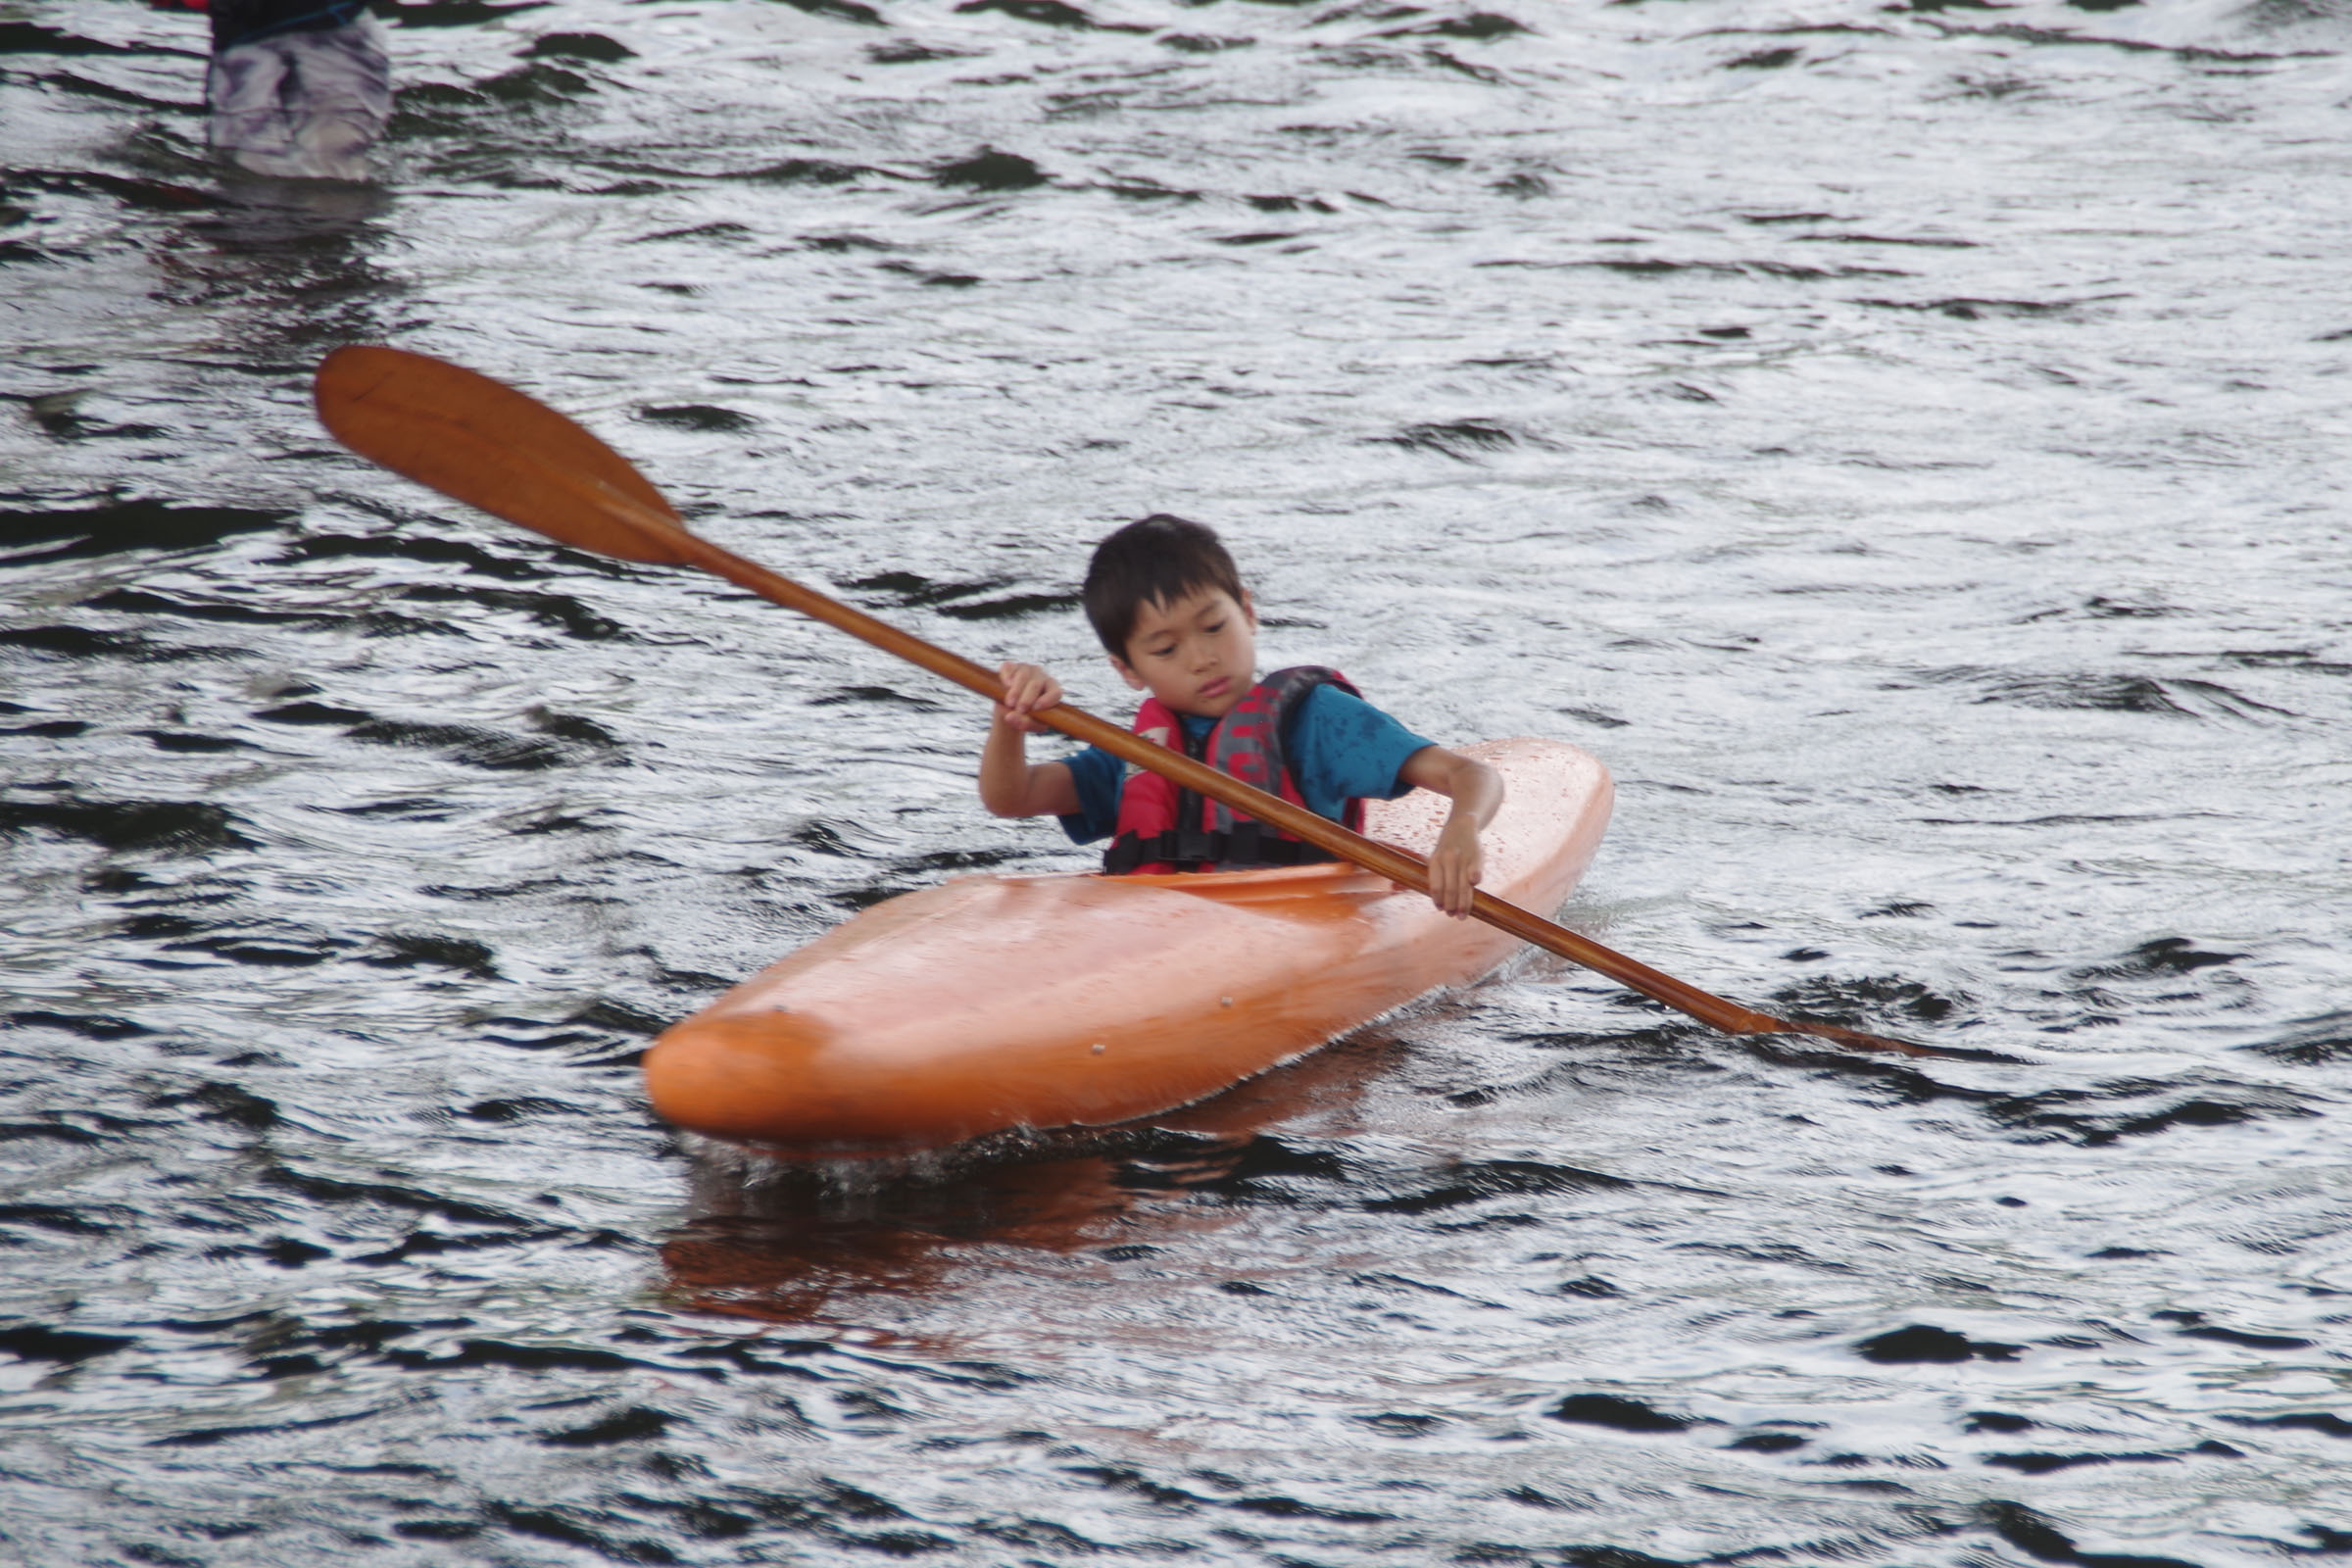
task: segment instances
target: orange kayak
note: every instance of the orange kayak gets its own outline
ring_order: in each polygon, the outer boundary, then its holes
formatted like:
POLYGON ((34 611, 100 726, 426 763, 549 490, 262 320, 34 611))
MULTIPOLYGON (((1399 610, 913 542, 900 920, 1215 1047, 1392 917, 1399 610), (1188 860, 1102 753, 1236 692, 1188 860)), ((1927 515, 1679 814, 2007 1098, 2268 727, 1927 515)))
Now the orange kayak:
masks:
MULTIPOLYGON (((1014 1129, 1107 1125, 1154 1114, 1211 1096, 1438 989, 1468 983, 1496 965, 1518 944, 1481 921, 1448 919, 1423 898, 1343 862, 1238 872, 1142 876, 968 877, 895 899, 860 913, 662 1034, 643 1060, 653 1107, 680 1128, 788 1155, 822 1157, 911 1152, 1014 1129)), ((1603 765, 1565 743, 1521 738, 1462 748, 1503 773, 1506 801, 1485 834, 1487 891, 1544 915, 1557 908, 1585 871, 1607 822, 1613 788, 1603 765)), ((1365 834, 1420 853, 1432 848, 1449 803, 1420 791, 1368 808, 1365 834)))

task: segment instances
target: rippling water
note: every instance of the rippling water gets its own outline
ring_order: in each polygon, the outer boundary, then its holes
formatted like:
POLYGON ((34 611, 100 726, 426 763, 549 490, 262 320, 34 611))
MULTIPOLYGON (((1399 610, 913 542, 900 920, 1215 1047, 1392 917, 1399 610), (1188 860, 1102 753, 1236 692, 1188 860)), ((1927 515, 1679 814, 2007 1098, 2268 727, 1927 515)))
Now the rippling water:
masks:
POLYGON ((0 1554, 36 1564, 811 1562, 2250 1564, 2352 1550, 2352 1184, 2336 1120, 2352 1088, 2352 580, 2344 520, 2352 12, 2325 0, 1527 4, 441 3, 386 7, 402 95, 379 185, 309 188, 223 176, 203 158, 201 23, 91 0, 0 4, 0 1554), (1165 508, 1224 528, 1269 609, 1268 661, 1329 660, 1425 733, 1561 735, 1616 770, 1618 821, 1568 920, 1711 990, 2020 1059, 1925 1066, 1719 1039, 1573 969, 1531 963, 1150 1128, 932 1169, 781 1173, 678 1143, 645 1112, 633 1063, 653 1031, 860 906, 960 870, 1083 865, 1051 829, 987 820, 967 782, 985 716, 963 696, 713 581, 571 555, 464 513, 334 449, 308 414, 311 367, 351 339, 422 348, 534 389, 620 444, 712 536, 975 656, 1054 662, 1088 705, 1121 709, 1069 598, 1085 545, 1116 520, 1165 508))

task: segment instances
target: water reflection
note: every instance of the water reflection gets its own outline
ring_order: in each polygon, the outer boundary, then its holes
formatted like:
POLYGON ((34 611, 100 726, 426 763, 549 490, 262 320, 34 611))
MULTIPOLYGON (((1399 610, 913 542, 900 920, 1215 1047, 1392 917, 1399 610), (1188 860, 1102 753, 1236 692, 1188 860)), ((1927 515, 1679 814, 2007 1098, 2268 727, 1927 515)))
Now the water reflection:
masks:
POLYGON ((1406 1048, 1396 1036, 1375 1029, 1151 1123, 983 1146, 918 1160, 787 1163, 707 1143, 700 1148, 691 1174, 691 1218, 664 1241, 661 1252, 672 1289, 696 1308, 787 1323, 863 1324, 873 1298, 959 1289, 966 1269, 1000 1267, 1003 1250, 1070 1255, 1098 1249, 1149 1248, 1230 1223, 1239 1209, 1216 1199, 1235 1197, 1257 1176, 1301 1163, 1288 1140, 1342 1137, 1353 1126, 1367 1081, 1406 1048))
POLYGON ((221 173, 219 203, 182 219, 154 255, 163 280, 159 295, 174 304, 212 309, 240 308, 240 346, 268 344, 270 369, 288 356, 315 357, 321 345, 380 339, 395 327, 389 305, 405 286, 379 264, 395 203, 384 188, 369 184, 273 178, 232 170, 221 173))

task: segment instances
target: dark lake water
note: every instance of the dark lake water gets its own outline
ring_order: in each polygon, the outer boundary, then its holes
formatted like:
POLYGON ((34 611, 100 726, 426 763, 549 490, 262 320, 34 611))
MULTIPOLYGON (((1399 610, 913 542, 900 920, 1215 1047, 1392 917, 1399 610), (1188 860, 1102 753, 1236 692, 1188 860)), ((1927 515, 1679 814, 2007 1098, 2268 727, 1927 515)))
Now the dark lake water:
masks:
POLYGON ((976 0, 386 5, 399 103, 377 184, 313 187, 224 174, 205 155, 202 22, 111 2, 0 4, 0 1559, 44 1565, 772 1563, 2268 1565, 2352 1553, 2352 798, 2351 9, 2328 0, 1755 0, 1444 4, 976 0), (1424 734, 1560 736, 1616 771, 1617 821, 1565 920, 1702 987, 2016 1060, 1910 1063, 1714 1036, 1573 968, 1528 962, 1194 1109, 1101 1139, 922 1168, 784 1173, 676 1139, 646 1111, 634 1062, 657 1030, 864 905, 963 870, 1083 867, 1051 827, 986 818, 968 781, 986 714, 965 696, 712 580, 562 553, 352 459, 311 417, 311 368, 343 341, 393 341, 529 387, 620 446, 712 537, 975 657, 1053 662, 1088 707, 1125 711, 1069 598, 1093 538, 1155 509, 1219 525, 1267 607, 1266 662, 1331 662, 1424 734))

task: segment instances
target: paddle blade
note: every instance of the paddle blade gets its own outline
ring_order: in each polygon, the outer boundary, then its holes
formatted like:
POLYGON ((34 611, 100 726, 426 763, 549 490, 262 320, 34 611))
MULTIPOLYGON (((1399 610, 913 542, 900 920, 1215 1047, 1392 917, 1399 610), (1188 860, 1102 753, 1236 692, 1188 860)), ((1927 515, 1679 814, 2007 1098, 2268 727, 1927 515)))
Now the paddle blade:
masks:
POLYGON ((673 508, 629 462, 574 421, 518 391, 473 371, 427 356, 382 346, 351 345, 330 352, 316 373, 315 402, 322 424, 357 454, 454 498, 575 547, 626 560, 655 564, 686 564, 685 531, 673 508))

